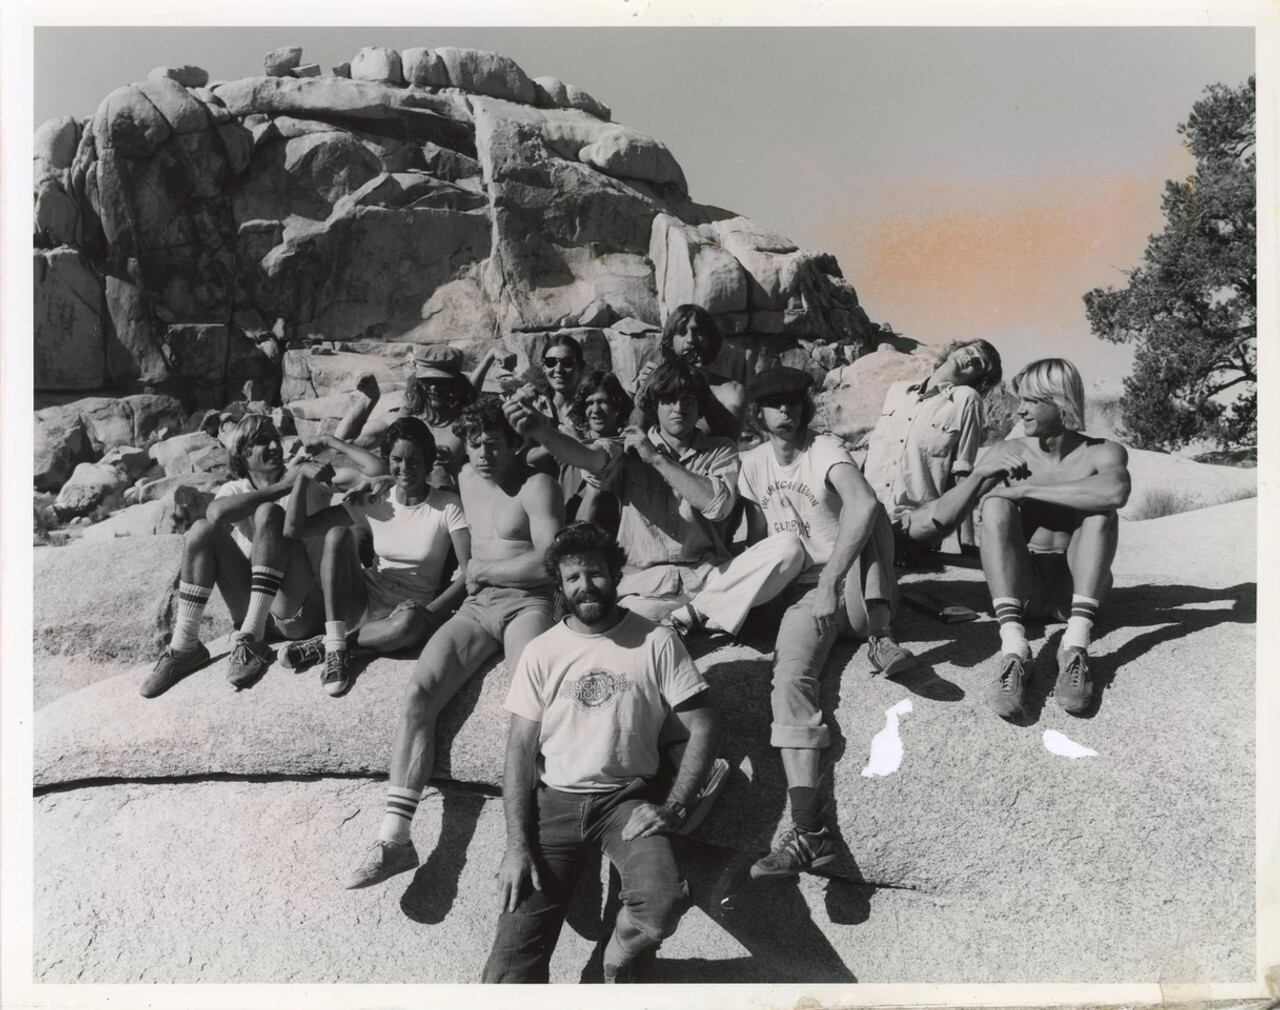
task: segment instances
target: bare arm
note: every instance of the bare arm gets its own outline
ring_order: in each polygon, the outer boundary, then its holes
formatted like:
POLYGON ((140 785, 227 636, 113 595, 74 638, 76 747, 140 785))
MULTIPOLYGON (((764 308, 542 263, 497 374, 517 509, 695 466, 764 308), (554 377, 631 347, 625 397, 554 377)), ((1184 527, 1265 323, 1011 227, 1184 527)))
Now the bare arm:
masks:
POLYGON ((928 545, 938 542, 965 521, 981 498, 991 492, 1006 478, 1020 479, 1028 473, 1027 466, 1018 442, 1010 440, 993 447, 975 464, 974 469, 937 499, 912 511, 904 530, 912 541, 928 545))
POLYGON ((534 549, 514 558, 485 561, 474 560, 470 561, 467 579, 469 587, 486 585, 519 588, 537 588, 547 584, 548 578, 543 565, 543 556, 552 539, 564 524, 563 493, 557 481, 545 474, 536 473, 527 480, 520 491, 520 499, 529 521, 530 539, 534 549))
POLYGON ((449 532, 457 561, 457 570, 454 579, 446 589, 439 593, 426 609, 431 613, 448 613, 460 604, 466 593, 466 575, 471 553, 471 542, 469 528, 449 532))
POLYGON ((305 472, 300 472, 295 480, 286 503, 284 529, 285 536, 296 539, 315 537, 325 533, 334 526, 351 524, 351 516, 342 505, 331 506, 311 515, 307 515, 307 502, 311 479, 305 472))
POLYGON ((1114 511, 1121 508, 1127 503, 1131 489, 1131 481, 1127 466, 1127 451, 1117 443, 1107 442, 1092 449, 1095 473, 1087 477, 1056 483, 1036 483, 1033 476, 1027 482, 1006 487, 996 487, 991 494, 1017 500, 1028 499, 1061 506, 1084 512, 1099 513, 1114 511))
POLYGON ((715 744, 715 720, 705 690, 675 707, 673 713, 689 733, 675 780, 663 805, 644 803, 634 809, 621 835, 623 841, 678 829, 682 823, 669 804, 678 803, 687 808, 697 794, 706 777, 714 758, 715 744))
POLYGON ((541 724, 514 714, 510 720, 504 772, 503 803, 507 834, 507 847, 498 874, 499 906, 506 911, 514 911, 528 884, 541 891, 541 881, 532 851, 530 831, 533 814, 537 750, 541 724))
POLYGON ((823 567, 819 580, 819 586, 834 594, 842 584, 849 569, 860 554, 871 536, 879 503, 866 480, 852 462, 835 464, 827 473, 827 481, 841 498, 841 508, 837 536, 830 558, 823 567))
POLYGON ((589 447, 554 426, 546 416, 527 403, 513 399, 504 404, 504 412, 515 429, 522 435, 531 437, 562 463, 573 466, 593 474, 599 474, 609 462, 609 454, 603 450, 589 447))
POLYGON ((347 456, 359 471, 366 476, 382 476, 388 472, 385 461, 378 455, 373 452, 337 438, 332 435, 324 435, 307 442, 305 447, 307 452, 314 453, 324 449, 329 449, 347 456))
POLYGON ((758 503, 747 499, 743 499, 746 509, 746 520, 747 524, 746 539, 746 544, 750 546, 766 538, 768 534, 767 521, 758 503))
POLYGON ((290 492, 294 482, 302 473, 316 479, 330 478, 333 472, 331 467, 312 462, 298 464, 288 469, 280 481, 262 488, 235 495, 230 495, 212 500, 206 510, 206 520, 216 525, 227 525, 252 516, 259 505, 276 501, 290 492))

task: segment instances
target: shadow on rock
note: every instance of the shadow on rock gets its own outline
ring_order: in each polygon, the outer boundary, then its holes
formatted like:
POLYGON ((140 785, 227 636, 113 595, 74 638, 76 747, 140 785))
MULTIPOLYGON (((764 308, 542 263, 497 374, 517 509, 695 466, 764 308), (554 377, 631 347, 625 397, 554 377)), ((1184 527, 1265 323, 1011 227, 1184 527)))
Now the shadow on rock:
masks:
POLYGON ((457 898, 458 884, 485 800, 482 795, 449 791, 443 794, 440 837, 427 860, 415 871, 413 878, 401 899, 401 909, 408 918, 422 924, 438 924, 445 919, 457 898))

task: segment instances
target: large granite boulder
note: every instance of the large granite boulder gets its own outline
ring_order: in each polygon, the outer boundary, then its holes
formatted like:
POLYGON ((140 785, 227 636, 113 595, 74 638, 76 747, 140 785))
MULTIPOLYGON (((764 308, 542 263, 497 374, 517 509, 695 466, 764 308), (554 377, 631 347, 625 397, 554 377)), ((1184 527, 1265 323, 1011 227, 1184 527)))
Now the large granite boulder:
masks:
MULTIPOLYGON (((86 129, 69 116, 40 125, 37 138, 36 234, 43 248, 37 270, 36 386, 40 389, 162 390, 179 394, 188 410, 226 397, 250 378, 274 388, 280 365, 236 350, 254 344, 266 332, 243 320, 276 321, 277 336, 305 345, 337 340, 488 345, 517 334, 603 326, 630 318, 656 330, 674 305, 693 299, 707 305, 733 339, 731 363, 743 372, 829 342, 869 349, 874 331, 831 255, 804 250, 739 216, 692 201, 680 163, 659 139, 609 120, 609 110, 578 87, 549 76, 533 81, 506 55, 456 47, 369 48, 359 50, 346 77, 305 71, 300 48, 287 47, 267 55, 263 76, 211 83, 198 67, 164 67, 105 96, 86 129)), ((325 396, 330 388, 294 386, 283 397, 325 396)))

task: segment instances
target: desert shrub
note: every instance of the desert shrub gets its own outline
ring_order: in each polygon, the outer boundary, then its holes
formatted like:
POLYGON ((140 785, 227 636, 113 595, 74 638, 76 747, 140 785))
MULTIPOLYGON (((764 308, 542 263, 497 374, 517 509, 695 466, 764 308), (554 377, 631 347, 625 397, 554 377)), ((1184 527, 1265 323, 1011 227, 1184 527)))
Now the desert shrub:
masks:
POLYGON ((987 394, 983 401, 983 445, 990 445, 1005 439, 1015 423, 1014 412, 1018 404, 1018 399, 1008 388, 1005 382, 1001 382, 987 394))
POLYGON ((68 535, 58 529, 61 525, 53 509, 53 504, 56 499, 56 495, 45 493, 35 493, 33 499, 33 546, 63 546, 67 541, 68 535))
POLYGON ((1197 496, 1191 495, 1169 488, 1158 488, 1147 491, 1129 513, 1129 519, 1139 521, 1173 515, 1203 507, 1203 504, 1197 496))

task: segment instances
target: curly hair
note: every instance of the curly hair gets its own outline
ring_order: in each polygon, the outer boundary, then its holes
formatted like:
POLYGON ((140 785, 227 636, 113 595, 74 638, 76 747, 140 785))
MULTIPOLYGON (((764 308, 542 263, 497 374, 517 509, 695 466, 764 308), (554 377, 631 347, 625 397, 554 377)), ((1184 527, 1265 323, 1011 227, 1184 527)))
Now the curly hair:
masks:
POLYGON ((244 415, 236 424, 227 442, 228 468, 231 475, 237 478, 248 477, 248 470, 245 457, 260 434, 268 430, 276 441, 280 441, 279 433, 270 417, 264 414, 253 413, 244 415))
POLYGON ((384 461, 389 461, 391 453, 396 442, 401 440, 409 442, 417 447, 421 453, 428 470, 434 465, 437 453, 435 439, 428 426, 417 417, 402 417, 390 424, 383 434, 380 444, 380 452, 384 461))
POLYGON ((428 384, 435 384, 441 393, 443 417, 431 419, 441 425, 450 423, 458 417, 464 408, 476 400, 478 394, 471 382, 465 376, 457 376, 446 380, 413 378, 405 389, 402 411, 406 416, 425 417, 429 409, 427 390, 428 384))
POLYGON ((712 395, 705 379, 686 363, 678 359, 667 359, 656 366, 644 388, 637 397, 637 405, 645 416, 648 424, 657 423, 657 405, 659 400, 677 398, 686 394, 693 395, 697 400, 700 416, 705 417, 710 412, 712 395))
POLYGON ((594 523, 583 521, 576 521, 564 526, 554 537, 544 556, 544 568, 555 586, 560 587, 560 563, 566 560, 597 554, 604 560, 610 572, 616 580, 626 562, 626 555, 613 536, 594 523))
POLYGON ((611 372, 603 370, 593 370, 585 375, 578 387, 568 409, 570 419, 576 428, 582 431, 588 430, 585 415, 587 399, 602 391, 608 398, 610 409, 619 423, 619 427, 624 424, 633 407, 633 402, 616 376, 611 372))
POLYGON ((703 349, 703 360, 706 365, 715 360, 719 353, 722 343, 722 336, 712 316, 705 308, 692 304, 682 304, 674 309, 665 324, 660 342, 660 352, 664 360, 672 360, 675 356, 672 346, 675 335, 686 333, 692 324, 697 328, 699 339, 703 349))
POLYGON ((485 434, 498 434, 513 446, 521 445, 523 440, 508 421, 503 411, 501 398, 493 395, 486 395, 467 405, 452 426, 453 433, 465 442, 480 438, 485 434))

